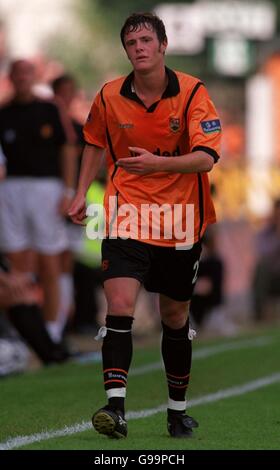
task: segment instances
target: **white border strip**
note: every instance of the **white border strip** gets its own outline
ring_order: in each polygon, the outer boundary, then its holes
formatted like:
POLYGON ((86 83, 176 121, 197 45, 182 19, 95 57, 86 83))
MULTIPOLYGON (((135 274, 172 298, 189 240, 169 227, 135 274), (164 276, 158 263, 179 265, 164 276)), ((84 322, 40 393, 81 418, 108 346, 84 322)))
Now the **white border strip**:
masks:
MULTIPOLYGON (((280 382, 280 372, 258 379, 257 380, 246 383, 242 385, 218 391, 217 392, 199 397, 188 402, 188 408, 209 403, 210 403, 235 396, 239 396, 259 389, 272 384, 280 382)), ((15 438, 8 439, 6 442, 0 443, 0 450, 9 450, 32 444, 32 443, 44 441, 52 438, 68 436, 88 430, 92 428, 92 424, 89 422, 83 422, 69 427, 67 426, 60 430, 43 432, 27 436, 19 436, 15 438)), ((127 412, 127 420, 145 418, 156 414, 160 412, 166 411, 167 405, 165 404, 155 408, 137 411, 127 412)))

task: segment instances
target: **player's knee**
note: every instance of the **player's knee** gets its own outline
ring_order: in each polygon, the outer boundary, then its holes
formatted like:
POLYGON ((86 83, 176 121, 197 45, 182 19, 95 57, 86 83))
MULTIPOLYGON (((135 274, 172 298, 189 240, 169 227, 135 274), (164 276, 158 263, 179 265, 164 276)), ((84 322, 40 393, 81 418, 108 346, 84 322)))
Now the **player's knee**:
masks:
POLYGON ((182 328, 186 323, 186 321, 188 317, 188 306, 184 305, 177 304, 172 307, 166 307, 161 309, 161 315, 163 323, 167 325, 169 328, 176 329, 182 328))
POLYGON ((176 329, 182 328, 186 323, 187 318, 186 314, 182 315, 184 314, 177 315, 173 314, 162 318, 163 323, 167 325, 169 328, 176 329))
POLYGON ((130 298, 123 295, 115 295, 114 298, 108 300, 108 312, 113 315, 132 315, 134 311, 134 304, 133 302, 130 298))

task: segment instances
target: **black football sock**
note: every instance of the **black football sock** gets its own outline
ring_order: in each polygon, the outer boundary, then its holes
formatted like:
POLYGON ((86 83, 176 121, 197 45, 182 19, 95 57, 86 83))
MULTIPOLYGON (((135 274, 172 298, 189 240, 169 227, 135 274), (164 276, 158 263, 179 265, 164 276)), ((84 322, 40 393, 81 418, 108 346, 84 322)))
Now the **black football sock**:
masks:
POLYGON ((189 320, 187 320, 185 326, 179 329, 174 329, 170 328, 162 322, 163 331, 162 338, 162 355, 165 367, 167 381, 169 393, 168 409, 177 412, 184 412, 186 406, 185 397, 189 382, 192 356, 192 344, 188 337, 189 327, 189 320))
POLYGON ((131 332, 133 317, 129 316, 119 316, 107 315, 106 320, 106 325, 107 331, 103 341, 102 352, 103 363, 104 385, 108 399, 109 406, 113 408, 118 409, 124 414, 124 403, 126 392, 127 376, 131 361, 133 349, 132 344, 132 336, 131 332))

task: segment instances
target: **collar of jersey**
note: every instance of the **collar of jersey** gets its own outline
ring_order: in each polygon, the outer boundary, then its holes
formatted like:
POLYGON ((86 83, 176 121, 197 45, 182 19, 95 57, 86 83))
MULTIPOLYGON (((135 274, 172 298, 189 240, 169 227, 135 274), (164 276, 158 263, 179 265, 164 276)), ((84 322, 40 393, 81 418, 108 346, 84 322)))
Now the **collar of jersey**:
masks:
MULTIPOLYGON (((165 66, 166 73, 168 77, 168 83, 166 88, 162 95, 161 99, 163 99, 175 96, 180 92, 180 87, 178 79, 176 73, 172 70, 165 66)), ((134 72, 131 72, 125 79, 120 90, 120 94, 125 97, 135 101, 139 103, 145 107, 144 103, 141 100, 133 90, 133 85, 134 72)), ((150 108, 152 109, 154 106, 153 104, 150 108)))

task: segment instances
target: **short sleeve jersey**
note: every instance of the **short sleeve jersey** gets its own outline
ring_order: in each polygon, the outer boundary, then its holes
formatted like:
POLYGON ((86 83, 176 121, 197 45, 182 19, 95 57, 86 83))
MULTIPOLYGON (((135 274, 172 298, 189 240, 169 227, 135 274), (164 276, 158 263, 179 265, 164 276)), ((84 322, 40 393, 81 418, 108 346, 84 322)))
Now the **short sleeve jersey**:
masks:
MULTIPOLYGON (((148 234, 140 228, 144 220, 139 214, 144 205, 157 205, 162 208, 164 204, 169 204, 169 225, 178 226, 178 216, 183 233, 187 234, 184 241, 191 243, 198 241, 204 232, 208 224, 215 222, 215 211, 211 198, 207 173, 177 173, 159 172, 141 176, 128 173, 115 164, 120 158, 132 156, 128 147, 141 147, 156 155, 171 158, 200 150, 209 154, 216 162, 219 158, 221 134, 220 122, 215 108, 203 83, 196 78, 189 75, 166 68, 168 84, 160 100, 147 108, 133 90, 133 73, 105 84, 94 100, 84 130, 84 137, 87 144, 105 148, 109 174, 109 178, 104 203, 108 218, 111 219, 109 196, 116 196, 118 208, 125 204, 133 205, 138 210, 138 232, 132 237, 148 243, 164 246, 174 246, 181 237, 174 233, 166 237, 161 226, 159 236, 152 236, 151 227, 148 234), (189 213, 186 206, 194 208, 189 213), (192 216, 193 221, 187 219, 192 216)), ((161 221, 165 211, 158 214, 161 221)))

